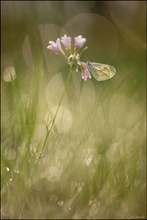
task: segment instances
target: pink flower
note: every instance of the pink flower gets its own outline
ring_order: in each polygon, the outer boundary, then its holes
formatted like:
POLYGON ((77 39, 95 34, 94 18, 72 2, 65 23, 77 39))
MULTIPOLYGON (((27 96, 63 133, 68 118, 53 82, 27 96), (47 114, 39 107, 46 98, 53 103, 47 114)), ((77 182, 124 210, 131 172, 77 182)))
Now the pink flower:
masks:
POLYGON ((82 79, 84 79, 86 81, 88 77, 91 78, 91 75, 87 68, 87 67, 86 63, 79 61, 78 62, 79 67, 80 65, 81 71, 81 75, 82 79))
POLYGON ((50 45, 46 48, 49 49, 55 52, 55 53, 59 53, 60 51, 61 54, 65 54, 63 50, 62 49, 60 41, 60 38, 59 38, 55 41, 57 42, 51 41, 49 41, 49 43, 50 45))
POLYGON ((76 49, 80 49, 84 44, 86 42, 86 38, 82 38, 82 37, 80 34, 78 37, 74 37, 74 42, 75 44, 74 45, 76 49))
POLYGON ((71 48, 71 37, 67 37, 67 35, 63 35, 65 36, 61 37, 61 41, 63 45, 64 45, 66 49, 70 50, 71 48))

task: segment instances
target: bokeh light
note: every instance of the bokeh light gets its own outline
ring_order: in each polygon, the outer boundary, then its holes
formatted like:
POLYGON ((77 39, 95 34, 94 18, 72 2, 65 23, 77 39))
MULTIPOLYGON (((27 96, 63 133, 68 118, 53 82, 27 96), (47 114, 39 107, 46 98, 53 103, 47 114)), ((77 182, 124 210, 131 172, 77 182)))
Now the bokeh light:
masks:
MULTIPOLYGON (((119 47, 119 39, 117 31, 114 25, 108 20, 104 17, 96 14, 88 13, 83 13, 72 18, 65 24, 64 28, 72 37, 76 36, 81 35, 87 38, 87 40, 88 40, 86 44, 88 47, 88 51, 85 52, 87 56, 89 53, 90 57, 87 58, 89 58, 91 62, 108 62, 108 63, 112 62, 116 55, 118 51, 119 47)), ((63 29, 62 33, 64 34, 64 30, 63 29)))
POLYGON ((146 219, 146 59, 146 12, 145 1, 36 1, 14 2, 2 1, 2 20, 1 24, 2 40, 2 61, 1 76, 2 80, 1 143, 1 204, 2 219, 121 219, 146 219), (80 61, 85 62, 87 61, 112 65, 116 70, 115 76, 108 80, 98 82, 93 76, 85 81, 81 78, 81 70, 77 68, 76 63, 71 72, 70 66, 64 57, 47 49, 50 41, 55 41, 65 35, 72 37, 72 49, 74 49, 74 38, 80 35, 87 40, 83 47, 88 47, 82 54, 80 61), (70 71, 71 74, 67 85, 66 82, 70 71))

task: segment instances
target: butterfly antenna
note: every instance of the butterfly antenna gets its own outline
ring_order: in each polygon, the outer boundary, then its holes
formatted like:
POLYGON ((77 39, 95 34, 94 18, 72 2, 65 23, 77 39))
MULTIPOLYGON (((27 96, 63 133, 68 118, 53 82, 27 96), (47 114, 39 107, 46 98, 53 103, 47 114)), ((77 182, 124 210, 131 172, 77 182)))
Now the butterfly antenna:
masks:
POLYGON ((81 51, 80 56, 81 58, 81 56, 86 49, 88 49, 88 47, 86 47, 81 51))

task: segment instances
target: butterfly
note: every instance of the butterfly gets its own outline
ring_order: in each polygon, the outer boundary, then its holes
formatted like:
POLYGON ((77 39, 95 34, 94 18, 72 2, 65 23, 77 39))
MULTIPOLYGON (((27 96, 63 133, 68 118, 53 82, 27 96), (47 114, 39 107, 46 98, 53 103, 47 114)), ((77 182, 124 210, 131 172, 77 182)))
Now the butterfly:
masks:
POLYGON ((95 63, 87 61, 86 63, 87 67, 87 68, 91 74, 92 74, 95 79, 99 81, 103 81, 107 80, 111 78, 116 74, 116 70, 113 66, 105 64, 97 63, 95 63))

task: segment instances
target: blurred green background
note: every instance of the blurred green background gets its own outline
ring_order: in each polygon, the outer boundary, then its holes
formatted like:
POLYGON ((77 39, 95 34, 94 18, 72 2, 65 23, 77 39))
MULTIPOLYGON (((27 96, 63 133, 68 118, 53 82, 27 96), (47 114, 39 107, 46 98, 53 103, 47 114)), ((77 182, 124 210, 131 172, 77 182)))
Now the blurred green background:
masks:
MULTIPOLYGON (((65 218, 78 219, 94 219, 127 218, 146 219, 146 58, 146 1, 37 1, 1 1, 1 91, 1 180, 1 207, 2 219, 30 219, 34 218, 45 219, 61 219, 65 218), (69 71, 69 67, 61 56, 55 54, 51 51, 47 50, 48 42, 64 35, 73 37, 81 35, 87 39, 85 46, 89 47, 84 53, 91 62, 110 64, 116 68, 116 75, 108 81, 98 82, 93 78, 83 82, 80 72, 73 71, 72 77, 70 81, 52 132, 47 141, 45 152, 38 164, 34 167, 36 159, 44 142, 46 134, 46 121, 52 119, 61 96, 69 71), (9 73, 17 77, 13 81, 9 73)), ((84 55, 81 60, 86 61, 84 55)))

